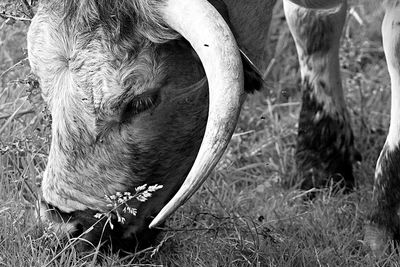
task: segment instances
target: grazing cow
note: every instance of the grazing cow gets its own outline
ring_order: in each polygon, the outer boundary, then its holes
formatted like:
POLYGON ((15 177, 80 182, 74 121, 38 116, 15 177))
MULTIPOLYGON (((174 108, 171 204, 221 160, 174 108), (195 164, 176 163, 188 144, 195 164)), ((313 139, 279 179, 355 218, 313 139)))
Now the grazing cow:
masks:
MULTIPOLYGON (((264 71, 266 64, 267 33, 275 0, 65 0, 59 1, 41 0, 28 34, 28 47, 30 64, 40 83, 43 96, 48 104, 52 117, 52 140, 48 163, 42 180, 43 218, 60 224, 73 235, 83 234, 85 239, 94 244, 102 238, 112 241, 114 247, 133 250, 138 239, 143 246, 157 233, 154 227, 161 223, 193 194, 207 177, 222 155, 233 133, 246 92, 257 90, 263 85, 255 66, 264 71), (98 222, 96 214, 110 212, 110 197, 120 192, 135 193, 135 188, 144 184, 160 184, 164 186, 147 201, 128 200, 129 206, 137 209, 137 215, 124 213, 124 224, 112 217, 113 230, 107 226, 105 220, 98 222)), ((353 187, 352 161, 359 159, 353 145, 353 136, 342 90, 338 59, 339 41, 346 14, 346 3, 339 0, 285 0, 285 12, 298 52, 302 78, 303 104, 301 108, 296 159, 300 175, 304 178, 303 188, 324 185, 328 180, 341 181, 348 190, 353 187)), ((386 183, 382 188, 389 187, 395 181, 386 172, 393 176, 391 158, 396 149, 393 136, 381 156, 381 180, 386 183)), ((385 188, 377 199, 388 199, 385 188)), ((372 220, 380 225, 387 226, 383 221, 372 220)))

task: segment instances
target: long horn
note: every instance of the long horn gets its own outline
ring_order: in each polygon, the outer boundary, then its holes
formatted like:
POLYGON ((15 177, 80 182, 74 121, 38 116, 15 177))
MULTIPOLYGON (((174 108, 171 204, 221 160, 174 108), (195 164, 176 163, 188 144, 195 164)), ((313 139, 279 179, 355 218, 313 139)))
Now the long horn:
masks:
POLYGON ((209 87, 209 114, 204 137, 196 159, 189 173, 180 189, 155 218, 148 227, 153 228, 161 223, 180 206, 191 197, 207 178, 223 154, 230 140, 236 125, 242 104, 245 98, 243 86, 243 69, 239 51, 233 35, 225 21, 209 2, 205 0, 168 0, 161 10, 166 23, 189 41, 201 60, 207 76, 209 87))

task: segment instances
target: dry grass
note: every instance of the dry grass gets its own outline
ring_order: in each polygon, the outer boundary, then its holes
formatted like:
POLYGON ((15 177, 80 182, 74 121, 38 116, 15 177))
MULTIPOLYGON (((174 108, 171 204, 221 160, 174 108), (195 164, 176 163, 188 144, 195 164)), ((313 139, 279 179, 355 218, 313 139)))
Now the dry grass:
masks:
POLYGON ((267 77, 268 90, 249 97, 244 106, 236 133, 225 156, 211 177, 192 199, 169 220, 159 246, 122 258, 112 254, 103 254, 96 251, 88 255, 77 254, 73 245, 58 255, 54 245, 59 241, 52 235, 42 235, 42 231, 33 218, 35 191, 46 163, 49 143, 49 129, 41 100, 35 89, 27 92, 26 78, 29 72, 27 64, 25 36, 29 22, 0 19, 0 266, 49 266, 104 266, 337 266, 397 266, 400 258, 396 253, 381 259, 372 258, 363 243, 363 224, 370 203, 375 163, 386 136, 389 119, 390 87, 381 44, 380 23, 383 14, 377 3, 354 0, 352 4, 362 21, 358 21, 354 15, 349 17, 342 45, 341 61, 348 104, 353 122, 357 145, 363 157, 363 162, 355 168, 358 190, 350 195, 334 194, 331 189, 321 190, 313 202, 303 202, 304 192, 296 190, 294 157, 300 96, 298 90, 298 65, 293 43, 286 26, 280 19, 283 15, 281 9, 277 9, 271 31, 271 54, 275 58, 267 77))

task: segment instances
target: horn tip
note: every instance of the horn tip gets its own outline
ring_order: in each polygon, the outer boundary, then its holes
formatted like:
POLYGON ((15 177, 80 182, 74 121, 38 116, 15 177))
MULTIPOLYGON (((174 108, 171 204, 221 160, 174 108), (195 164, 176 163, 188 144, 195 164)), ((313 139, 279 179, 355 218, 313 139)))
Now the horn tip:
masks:
POLYGON ((161 224, 164 220, 164 218, 163 218, 158 215, 157 215, 151 222, 149 226, 149 229, 153 229, 161 224))

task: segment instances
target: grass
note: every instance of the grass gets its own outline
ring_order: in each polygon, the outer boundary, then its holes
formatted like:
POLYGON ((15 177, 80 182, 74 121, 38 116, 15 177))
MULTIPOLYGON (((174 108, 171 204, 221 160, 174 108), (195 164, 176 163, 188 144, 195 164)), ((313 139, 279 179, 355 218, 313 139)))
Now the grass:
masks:
MULTIPOLYGON (((385 139, 389 121, 390 97, 389 79, 385 64, 380 35, 380 25, 383 13, 377 3, 355 0, 351 3, 362 21, 357 21, 355 16, 349 16, 341 50, 341 63, 346 96, 356 138, 356 145, 363 157, 363 161, 354 167, 358 190, 348 195, 334 192, 329 188, 320 191, 312 202, 303 201, 304 192, 296 190, 294 155, 296 140, 300 95, 298 91, 298 65, 293 42, 286 26, 281 19, 283 15, 279 5, 275 13, 271 33, 271 54, 274 60, 267 77, 267 90, 249 97, 243 108, 236 132, 224 157, 203 187, 168 221, 166 229, 160 238, 160 245, 122 258, 110 253, 101 253, 96 250, 86 255, 77 253, 73 245, 58 254, 56 246, 59 242, 51 233, 44 233, 34 218, 36 191, 46 164, 49 145, 49 123, 45 113, 41 112, 44 106, 37 90, 26 84, 29 71, 26 59, 26 32, 29 22, 0 19, 0 266, 236 266, 399 266, 400 255, 393 253, 379 259, 372 257, 369 250, 363 243, 363 224, 370 205, 375 163, 385 139)), ((8 9, 18 9, 16 1, 8 9)))

